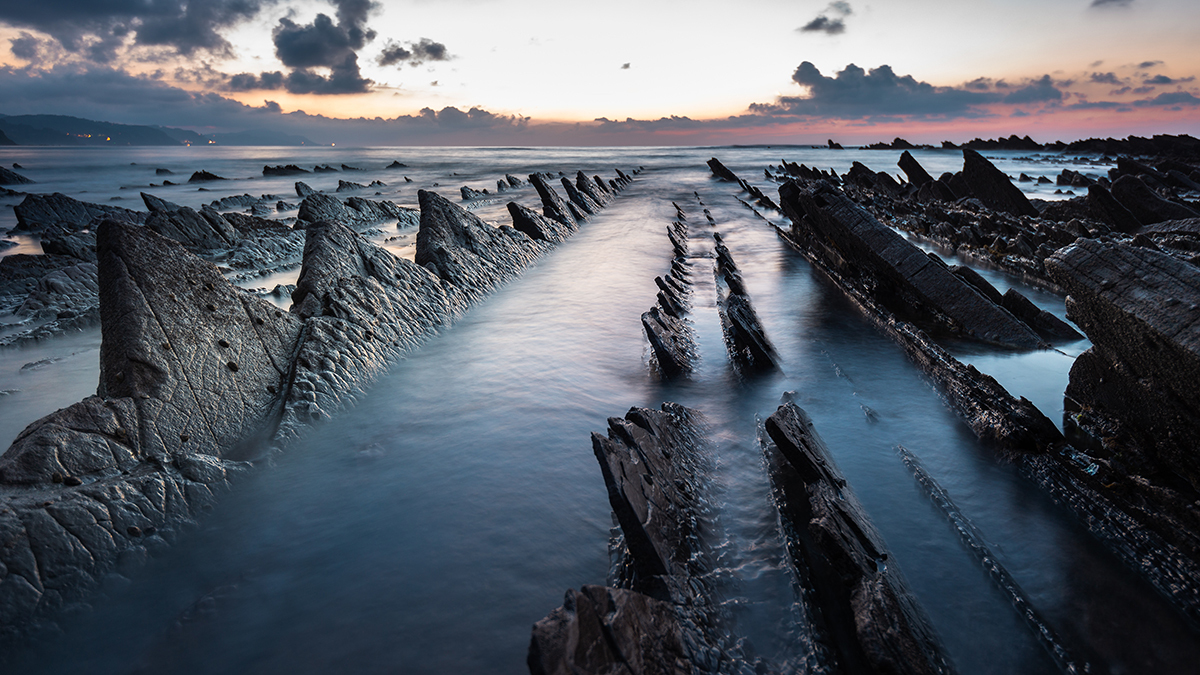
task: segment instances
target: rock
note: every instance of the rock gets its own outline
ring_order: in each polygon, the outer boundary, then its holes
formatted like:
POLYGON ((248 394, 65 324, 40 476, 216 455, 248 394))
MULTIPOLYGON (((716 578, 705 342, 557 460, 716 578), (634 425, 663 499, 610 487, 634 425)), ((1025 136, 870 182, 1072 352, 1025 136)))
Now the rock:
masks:
POLYGON ((561 179, 561 183, 568 196, 568 199, 586 214, 593 215, 599 212, 603 207, 585 193, 581 192, 569 179, 565 177, 561 179))
POLYGON ((73 316, 95 313, 98 303, 97 269, 94 262, 83 262, 75 265, 54 270, 40 279, 35 287, 21 304, 14 312, 17 316, 54 319, 65 312, 73 316))
POLYGON ((1019 189, 1013 185, 1009 178, 975 150, 963 149, 964 165, 962 176, 972 195, 991 208, 1018 215, 1038 216, 1038 212, 1019 189))
POLYGON ((525 185, 525 181, 511 174, 505 174, 505 180, 509 186, 515 188, 521 187, 525 185))
POLYGON ((94 232, 88 231, 72 233, 62 229, 51 229, 43 232, 41 244, 43 252, 47 254, 69 256, 85 262, 96 262, 96 236, 94 232))
POLYGON ((463 185, 460 189, 461 197, 463 201, 467 201, 480 198, 486 196, 485 193, 463 185))
POLYGON ((1098 184, 1088 186, 1088 194, 1085 199, 1086 208, 1088 215, 1102 222, 1119 232, 1128 233, 1136 232, 1141 225, 1140 221, 1133 213, 1114 198, 1107 188, 1098 184))
POLYGON ((1111 191, 1114 198, 1127 209, 1144 225, 1148 225, 1168 220, 1200 217, 1200 212, 1186 206, 1163 199, 1148 188, 1144 182, 1134 175, 1122 175, 1112 185, 1111 191))
POLYGON ((318 192, 303 182, 297 181, 294 185, 297 196, 302 199, 312 194, 316 194, 318 192))
POLYGON ((457 287, 472 300, 482 293, 508 280, 545 251, 546 244, 532 239, 509 226, 492 227, 474 215, 432 192, 422 190, 417 192, 421 210, 421 226, 417 234, 415 262, 434 271, 439 277, 457 287))
POLYGON ((263 176, 285 176, 310 173, 308 171, 296 165, 292 164, 290 165, 264 166, 262 172, 263 176))
POLYGON ((341 169, 344 171, 362 171, 362 169, 346 165, 347 164, 341 164, 341 169))
POLYGON ((338 172, 338 169, 331 166, 325 165, 318 165, 314 166, 313 173, 327 173, 338 172))
POLYGON ((45 253, 45 255, 13 254, 0 258, 0 311, 12 311, 36 288, 39 281, 51 272, 78 264, 80 259, 63 255, 45 253))
POLYGON ((97 204, 77 200, 60 193, 54 193, 50 195, 30 194, 19 204, 13 208, 18 221, 14 230, 26 232, 40 232, 48 228, 61 228, 68 231, 75 231, 92 227, 94 222, 103 218, 113 218, 135 223, 143 223, 149 214, 114 206, 97 204))
POLYGON ((168 169, 164 168, 156 168, 155 171, 156 175, 160 176, 167 175, 174 175, 174 172, 168 169))
POLYGON ((145 192, 141 192, 140 195, 147 208, 151 212, 172 212, 181 208, 181 206, 167 201, 145 192))
POLYGON ((927 183, 933 182, 933 178, 929 175, 916 159, 905 149, 898 162, 898 165, 906 174, 910 183, 919 188, 927 183))
POLYGON ((394 169, 407 168, 408 165, 401 163, 396 160, 392 160, 394 161, 385 168, 387 169, 394 169))
POLYGON ((543 215, 559 222, 573 230, 578 229, 579 221, 567 205, 543 177, 539 174, 531 174, 528 179, 535 187, 543 204, 543 215))
POLYGON ((1021 173, 1018 178, 1018 182, 1034 182, 1034 179, 1025 173, 1021 173))
POLYGON ((340 180, 336 192, 352 191, 366 189, 367 186, 349 181, 340 180))
POLYGON ((572 234, 574 229, 545 217, 526 207, 515 202, 509 202, 507 206, 513 220, 513 227, 536 241, 547 241, 556 242, 564 239, 572 234))
POLYGON ((828 139, 827 144, 827 148, 832 149, 840 150, 844 149, 842 145, 834 142, 832 139, 828 139))
POLYGON ((188 181, 189 183, 206 182, 225 180, 225 178, 211 173, 207 171, 202 170, 193 173, 188 181))
POLYGON ((606 187, 604 187, 602 181, 598 183, 587 177, 581 170, 577 172, 575 187, 583 194, 587 196, 598 205, 602 207, 608 204, 610 197, 606 187))
POLYGON ((531 675, 569 675, 610 673, 626 675, 684 675, 693 673, 691 658, 683 642, 682 631, 673 605, 630 590, 595 586, 584 586, 578 591, 568 590, 564 604, 534 625, 527 662, 531 675))
POLYGON ((235 245, 241 235, 221 215, 207 210, 204 215, 188 207, 180 207, 173 211, 154 211, 146 220, 146 227, 161 235, 171 238, 193 249, 202 250, 226 249, 235 245))
POLYGON ((741 184, 741 180, 730 170, 723 165, 716 157, 710 159, 707 163, 714 175, 718 178, 728 181, 741 184))
POLYGON ((1040 176, 1036 179, 1038 184, 1052 184, 1053 182, 1048 177, 1044 176, 1040 176))
POLYGON ((1014 288, 1009 288, 1005 293, 1001 304, 1015 316, 1023 321, 1048 341, 1073 341, 1082 340, 1083 336, 1066 322, 1051 313, 1041 309, 1014 288))
POLYGON ((1200 459, 1194 450, 1200 443, 1200 276, 1195 267, 1164 253, 1148 248, 1083 239, 1059 251, 1045 262, 1051 277, 1068 291, 1067 314, 1092 341, 1091 356, 1076 361, 1066 395, 1079 405, 1116 418, 1153 459, 1200 488, 1200 459))
POLYGON ((718 235, 714 233, 716 258, 717 262, 716 271, 719 282, 717 302, 727 349, 732 363, 740 373, 750 373, 778 368, 776 351, 768 339, 746 292, 740 273, 728 249, 721 241, 718 235))
POLYGON ((32 180, 16 172, 4 167, 0 167, 0 185, 29 184, 35 183, 32 180))
POLYGON ((510 188, 508 184, 503 180, 497 180, 496 185, 496 189, 497 193, 501 193, 508 192, 510 188))
POLYGON ((263 198, 258 198, 248 194, 232 195, 220 198, 209 203, 208 207, 215 210, 223 210, 245 208, 250 208, 261 202, 263 198))
POLYGON ((947 268, 953 273, 971 286, 997 305, 1001 305, 1003 301, 1003 295, 989 282, 976 271, 968 266, 953 265, 947 268))
POLYGON ((416 218, 416 211, 400 207, 389 201, 371 200, 352 196, 344 203, 333 196, 319 193, 312 193, 304 198, 299 207, 297 217, 299 222, 310 223, 326 220, 340 222, 354 228, 360 228, 395 217, 402 226, 411 226, 416 218))
POLYGON ((1034 349, 1043 346, 1041 339, 1027 326, 974 289, 882 223, 835 188, 822 181, 815 181, 803 186, 795 182, 786 183, 779 188, 783 209, 793 222, 793 237, 847 277, 873 289, 882 304, 898 314, 936 323, 946 329, 983 341, 1021 349, 1034 349))
POLYGON ((876 673, 954 673, 930 621, 913 596, 899 568, 804 410, 788 401, 767 419, 760 440, 767 462, 786 537, 788 555, 796 569, 803 602, 810 606, 807 615, 815 618, 822 643, 813 651, 814 660, 832 662, 831 672, 876 673))

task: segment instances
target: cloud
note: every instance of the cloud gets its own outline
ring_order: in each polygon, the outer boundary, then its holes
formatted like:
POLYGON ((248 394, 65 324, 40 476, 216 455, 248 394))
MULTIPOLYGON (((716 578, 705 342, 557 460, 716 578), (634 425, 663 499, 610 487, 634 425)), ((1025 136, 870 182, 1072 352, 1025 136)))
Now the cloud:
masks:
POLYGON ((290 93, 319 95, 362 93, 369 91, 372 81, 362 77, 356 53, 375 37, 376 33, 366 26, 367 19, 377 4, 368 0, 335 0, 337 24, 328 15, 321 13, 310 24, 299 24, 286 17, 281 18, 272 32, 276 56, 284 65, 294 69, 284 79, 284 86, 290 93), (324 68, 330 71, 327 76, 316 72, 312 68, 324 68))
POLYGON ((1160 60, 1155 60, 1151 61, 1144 61, 1138 64, 1138 69, 1147 69, 1152 68, 1156 66, 1163 65, 1164 62, 1160 60))
POLYGON ((1093 0, 1090 6, 1093 7, 1126 7, 1132 4, 1134 0, 1093 0))
POLYGON ((803 26, 796 30, 800 32, 821 32, 831 35, 842 34, 845 30, 844 18, 854 13, 849 3, 843 0, 839 0, 831 3, 816 17, 803 26))
POLYGON ((762 115, 784 115, 849 119, 860 119, 887 116, 941 117, 950 116, 977 116, 985 113, 977 107, 1002 100, 1000 94, 948 87, 936 87, 928 83, 917 81, 910 75, 899 76, 886 64, 867 72, 852 63, 832 77, 825 77, 812 63, 805 61, 797 68, 792 77, 793 81, 808 89, 808 97, 782 96, 773 104, 751 104, 751 112, 762 115))
POLYGON ((1120 86, 1124 84, 1124 81, 1112 72, 1103 73, 1094 72, 1090 74, 1090 81, 1094 83, 1099 83, 1110 84, 1116 86, 1120 86))
MULTIPOLYGON (((1010 104, 1043 103, 1056 102, 1063 100, 1064 94, 1056 85, 1049 75, 1045 75, 1041 78, 1030 81, 1024 86, 1011 92, 1004 97, 1003 102, 1010 104)), ((1069 82, 1063 83, 1069 86, 1069 82)))
POLYGON ((1190 82, 1195 80, 1195 76, 1183 78, 1171 78, 1162 74, 1143 79, 1143 85, 1148 86, 1176 84, 1190 82))
POLYGON ((1133 102, 1133 105, 1140 107, 1165 106, 1200 106, 1200 99, 1188 92, 1184 92, 1180 91, 1160 94, 1152 99, 1145 99, 1133 102))
POLYGON ((403 65, 417 66, 430 61, 447 61, 453 58, 449 53, 445 45, 426 38, 421 38, 417 43, 408 43, 408 49, 390 40, 376 61, 382 66, 403 65))
POLYGON ((284 84, 284 74, 278 70, 271 72, 263 72, 257 76, 251 73, 243 73, 234 75, 230 77, 224 88, 228 91, 239 92, 261 90, 274 90, 281 89, 284 84))
POLYGON ((136 45, 168 47, 185 56, 201 50, 224 56, 232 53, 232 45, 221 35, 222 31, 257 15, 263 7, 273 4, 279 0, 107 0, 44 0, 37 2, 8 2, 3 11, 3 22, 15 27, 34 29, 50 35, 66 50, 98 62, 110 62, 131 37, 136 45))

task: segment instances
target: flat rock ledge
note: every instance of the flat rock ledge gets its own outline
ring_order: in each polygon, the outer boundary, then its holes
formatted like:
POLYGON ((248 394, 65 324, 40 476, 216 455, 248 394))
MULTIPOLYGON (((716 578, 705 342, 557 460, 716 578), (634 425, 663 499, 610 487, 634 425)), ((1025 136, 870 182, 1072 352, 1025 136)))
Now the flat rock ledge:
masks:
POLYGON ((608 436, 592 433, 593 450, 600 464, 612 507, 622 533, 620 562, 608 587, 585 586, 580 592, 568 591, 564 605, 534 626, 528 660, 530 673, 614 673, 649 674, 754 672, 755 664, 746 662, 733 638, 722 628, 719 607, 712 597, 707 575, 711 570, 711 555, 705 544, 712 524, 707 494, 711 461, 699 414, 675 403, 664 403, 659 410, 632 407, 624 418, 609 418, 608 436))
POLYGON ((760 444, 764 452, 788 553, 802 598, 804 619, 799 626, 804 641, 811 645, 812 661, 826 668, 816 672, 879 673, 950 673, 955 672, 926 614, 909 591, 906 580, 818 433, 806 412, 788 400, 760 428, 760 444))
POLYGON ((168 543, 253 461, 293 441, 315 422, 348 406, 397 359, 553 247, 553 241, 537 241, 509 226, 494 228, 435 193, 422 193, 416 262, 395 257, 339 222, 317 221, 305 228, 304 262, 289 312, 233 286, 211 262, 199 258, 180 243, 145 227, 119 220, 104 220, 96 229, 99 308, 102 336, 98 393, 30 424, 0 458, 0 637, 10 640, 53 620, 56 612, 75 604, 113 575, 130 575, 151 549, 168 543))

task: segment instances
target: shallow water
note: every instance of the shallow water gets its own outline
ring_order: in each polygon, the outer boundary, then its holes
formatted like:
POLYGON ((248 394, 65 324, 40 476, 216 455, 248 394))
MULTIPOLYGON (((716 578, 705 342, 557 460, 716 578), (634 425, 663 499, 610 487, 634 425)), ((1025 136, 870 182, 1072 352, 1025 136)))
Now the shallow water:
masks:
MULTIPOLYGON (((702 411, 715 441, 717 494, 721 496, 718 586, 731 616, 731 628, 765 658, 779 663, 798 656, 791 635, 792 593, 755 432, 755 416, 769 416, 786 390, 808 411, 963 673, 1050 673, 1055 668, 896 455, 896 444, 912 450, 978 528, 1051 625, 1070 643, 1099 654, 1102 672, 1186 672, 1200 655, 1196 639, 1171 609, 1036 489, 979 444, 897 346, 871 326, 832 285, 734 199, 733 187, 712 179, 703 161, 712 155, 771 194, 761 170, 784 159, 843 171, 855 160, 891 173, 899 152, 779 148, 693 149, 249 149, 5 150, 0 157, 23 164, 38 186, 100 201, 163 165, 182 174, 202 168, 227 176, 254 176, 264 164, 349 163, 372 171, 307 177, 320 190, 345 180, 389 182, 387 198, 414 206, 416 187, 433 187, 456 199, 458 185, 493 188, 502 174, 582 169, 609 177, 614 167, 647 169, 616 202, 553 252, 394 367, 360 402, 239 483, 193 531, 154 558, 130 584, 119 583, 53 634, 6 655, 5 672, 176 673, 523 673, 530 626, 560 604, 565 589, 606 581, 611 513, 588 435, 631 407, 674 400, 702 411), (689 212, 693 246, 694 322, 700 348, 699 370, 685 381, 665 385, 650 378, 639 315, 654 302, 654 276, 666 273, 672 252, 664 230, 674 215, 673 200, 689 212), (731 371, 722 343, 706 237, 721 231, 781 361, 783 371, 742 381, 731 371), (408 163, 409 184, 380 168, 394 159, 408 163), (698 192, 718 223, 709 227, 692 191, 698 192)), ((95 385, 96 334, 83 334, 0 355, 0 390, 14 366, 74 350, 72 359, 47 365, 23 390, 46 396, 17 408, 0 396, 6 437, 43 413, 74 401, 95 385)), ((955 352, 1058 419, 1069 363, 1086 342, 1049 352, 1013 355, 954 346, 955 352)), ((217 194, 179 187, 155 194, 193 207, 224 194, 285 192, 293 179, 233 180, 217 194)), ((1062 300, 998 272, 983 271, 1000 289, 1015 285, 1040 305, 1062 316, 1062 300)), ((958 152, 914 152, 933 175, 962 166, 958 152)), ((476 211, 487 220, 509 222, 501 201, 476 211)), ((533 207, 537 197, 527 188, 511 197, 533 207)), ((1000 160, 1002 170, 1031 172, 1030 166, 1000 160)))

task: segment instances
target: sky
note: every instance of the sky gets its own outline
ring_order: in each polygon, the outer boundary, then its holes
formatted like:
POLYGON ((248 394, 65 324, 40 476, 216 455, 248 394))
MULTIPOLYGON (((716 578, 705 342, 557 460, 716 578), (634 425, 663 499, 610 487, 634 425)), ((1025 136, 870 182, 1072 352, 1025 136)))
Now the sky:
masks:
POLYGON ((1026 133, 1040 141, 1163 133, 1200 133, 1200 3, 1190 0, 938 0, 805 2, 801 0, 563 2, 546 0, 4 0, 0 5, 0 114, 64 114, 129 124, 157 124, 210 132, 271 129, 340 145, 693 145, 743 143, 867 143, 900 137, 926 143, 1026 133))

